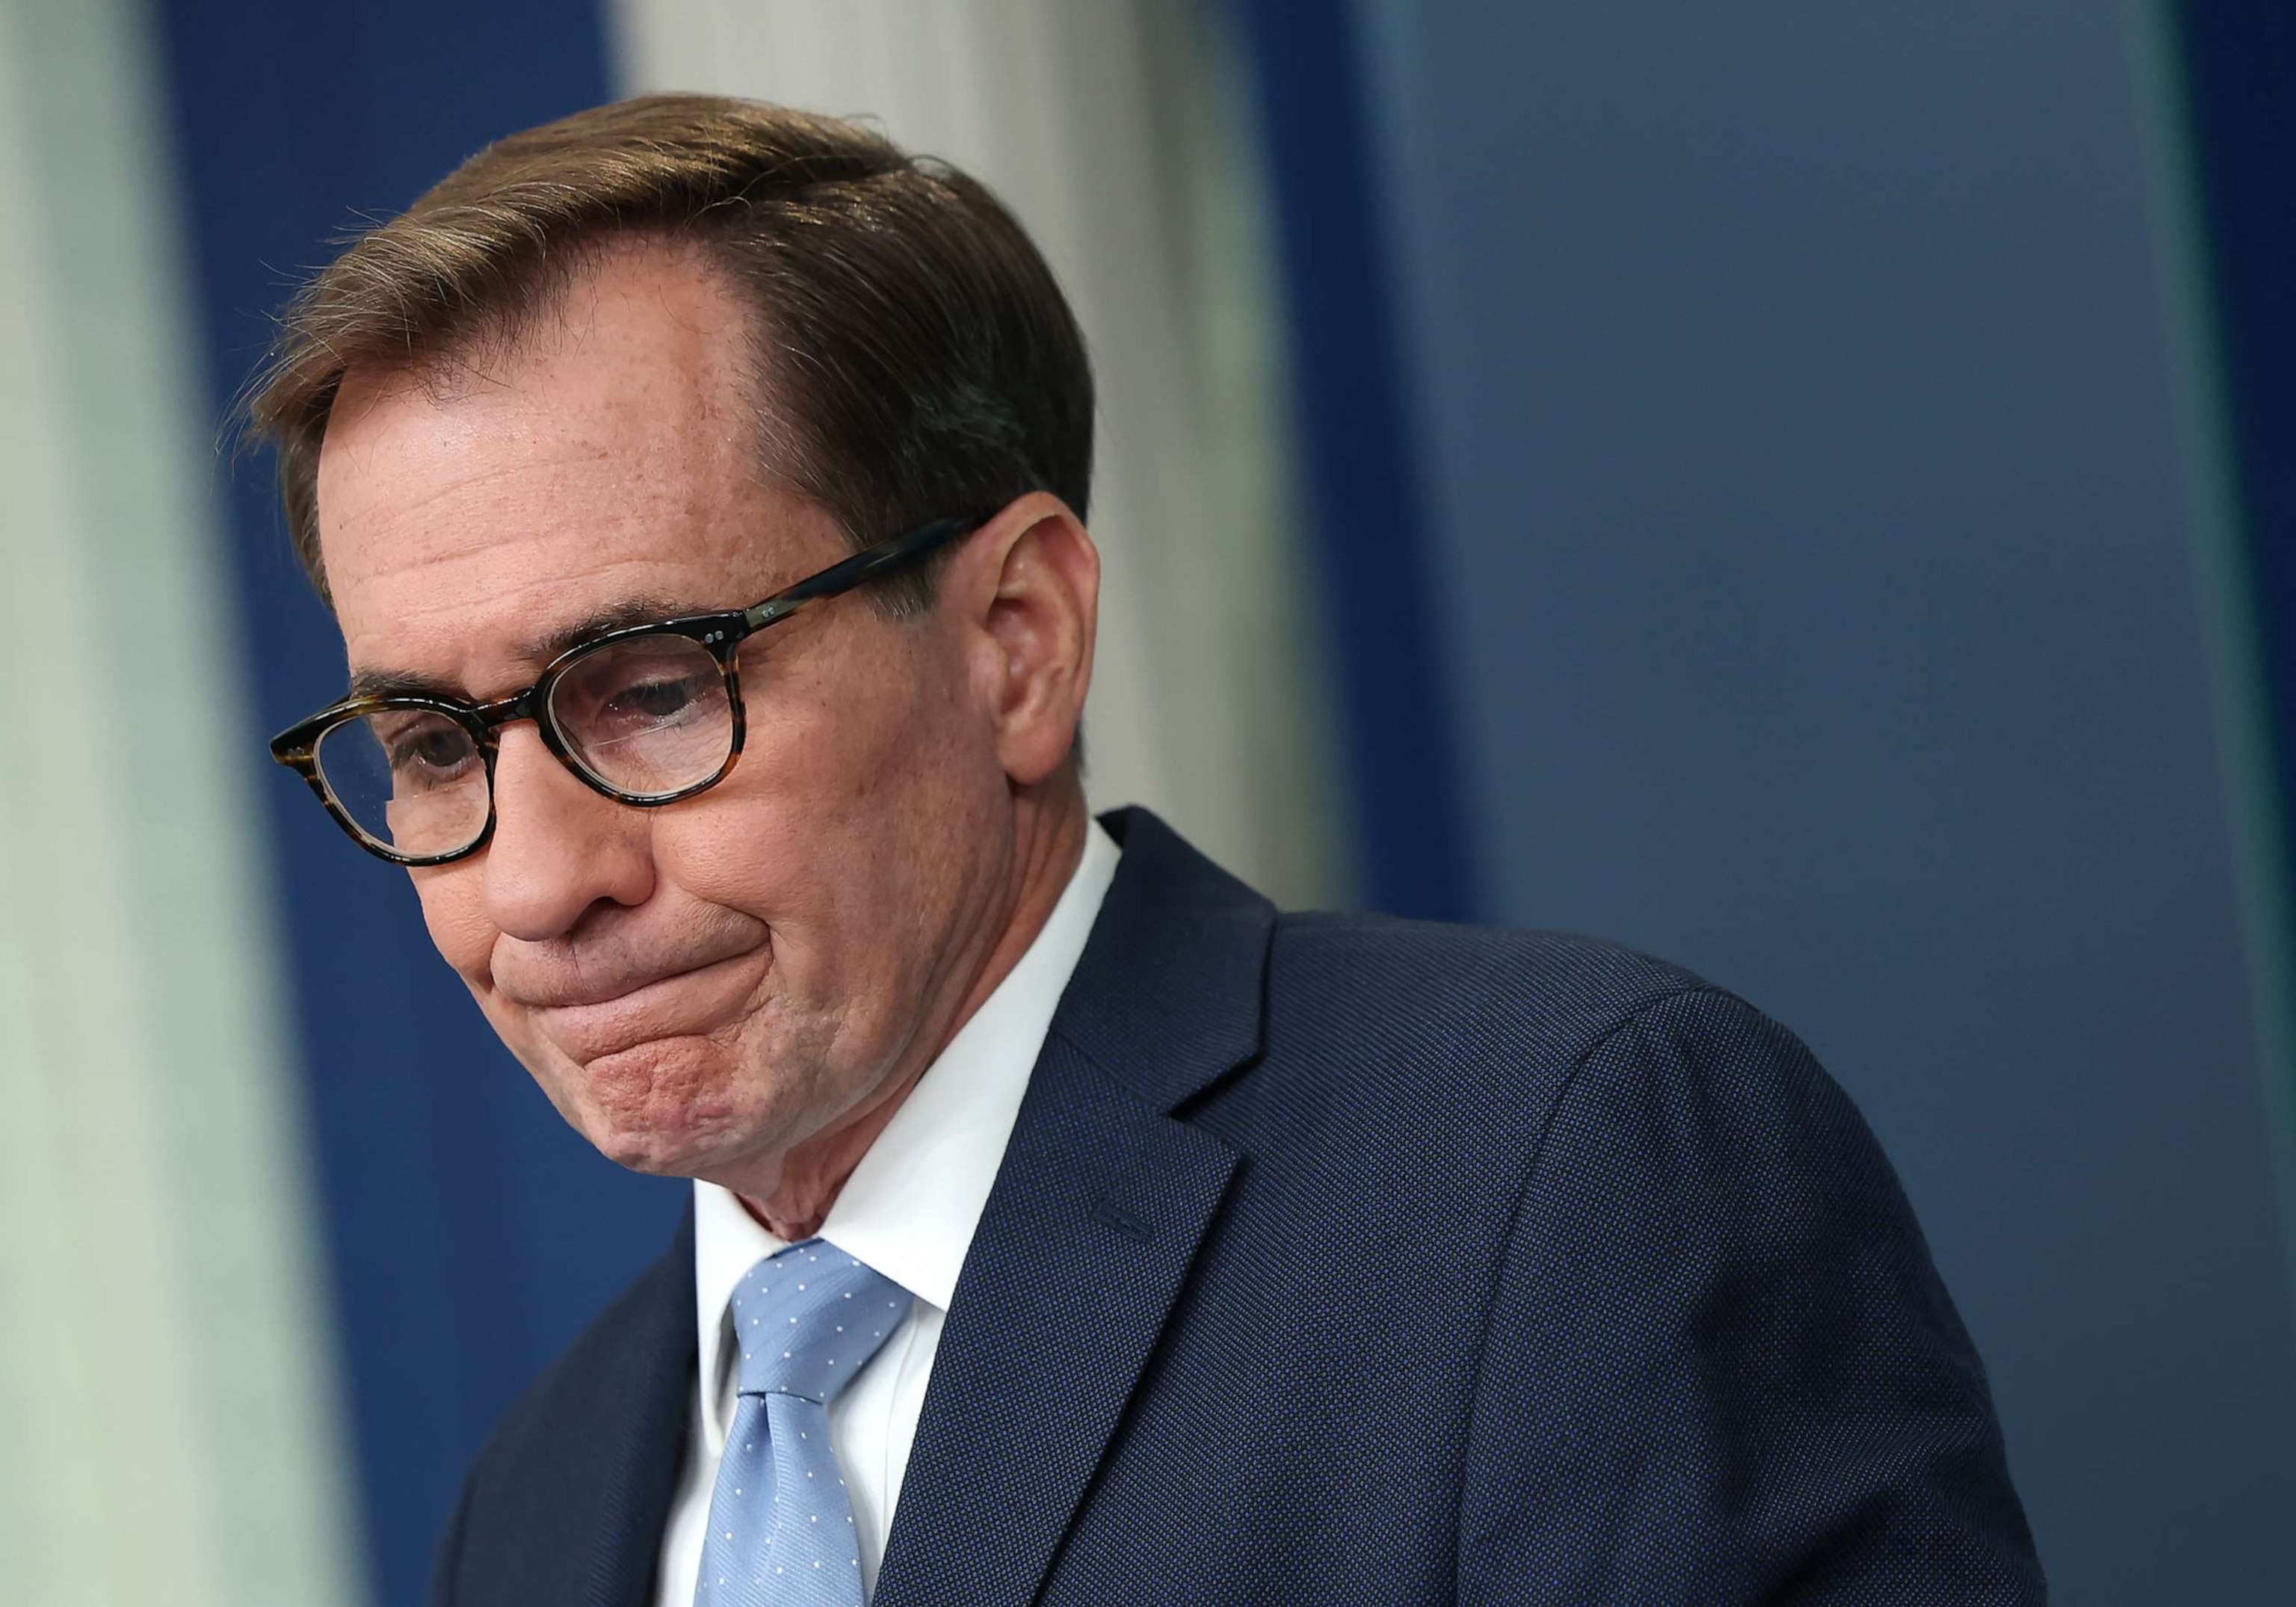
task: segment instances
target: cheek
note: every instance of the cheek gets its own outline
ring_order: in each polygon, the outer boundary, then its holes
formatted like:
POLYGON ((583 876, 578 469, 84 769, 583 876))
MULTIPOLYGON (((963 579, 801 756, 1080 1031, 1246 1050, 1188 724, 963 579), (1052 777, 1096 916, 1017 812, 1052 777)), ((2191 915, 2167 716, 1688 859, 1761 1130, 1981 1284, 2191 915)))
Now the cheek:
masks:
POLYGON ((439 953, 461 975, 476 987, 488 977, 495 941, 499 934, 484 909, 483 882, 477 871, 480 861, 470 861, 451 865, 416 870, 411 873, 427 929, 439 953))
POLYGON ((917 730, 942 724, 939 712, 922 706, 935 696, 915 652, 896 627, 868 620, 853 633, 859 642, 782 669, 745 665, 746 737, 733 775, 690 809, 673 805, 656 822, 654 849, 667 875, 708 900, 765 914, 758 900, 783 910, 790 897, 805 904, 857 869, 851 857, 903 823, 894 817, 911 786, 917 730))
POLYGON ((652 849, 659 896, 673 897, 680 906, 729 911, 755 922, 778 938, 784 924, 808 921, 817 879, 807 870, 813 859, 793 838, 792 820, 802 818, 758 799, 737 796, 701 801, 713 806, 656 824, 652 849))
POLYGON ((943 936, 953 891, 967 879, 971 850, 994 836, 995 811, 1005 794, 992 742, 973 729, 963 680, 904 643, 869 661, 844 663, 841 701, 810 683, 761 684, 751 701, 749 734, 734 773, 709 794, 663 811, 654 823, 652 849, 660 878, 698 902, 740 910, 773 928, 783 986, 798 998, 820 1004, 870 977, 917 965, 914 933, 943 936))

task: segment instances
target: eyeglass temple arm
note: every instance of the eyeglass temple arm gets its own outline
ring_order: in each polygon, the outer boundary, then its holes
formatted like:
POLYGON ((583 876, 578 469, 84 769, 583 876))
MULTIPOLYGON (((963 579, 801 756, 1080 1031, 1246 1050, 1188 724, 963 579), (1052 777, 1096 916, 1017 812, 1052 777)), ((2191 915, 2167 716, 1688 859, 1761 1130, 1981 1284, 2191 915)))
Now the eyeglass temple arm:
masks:
POLYGON ((751 632, 786 618, 809 605, 851 590, 882 575, 909 566, 942 545, 980 527, 980 520, 955 518, 936 521, 868 548, 783 591, 744 611, 745 627, 751 632))

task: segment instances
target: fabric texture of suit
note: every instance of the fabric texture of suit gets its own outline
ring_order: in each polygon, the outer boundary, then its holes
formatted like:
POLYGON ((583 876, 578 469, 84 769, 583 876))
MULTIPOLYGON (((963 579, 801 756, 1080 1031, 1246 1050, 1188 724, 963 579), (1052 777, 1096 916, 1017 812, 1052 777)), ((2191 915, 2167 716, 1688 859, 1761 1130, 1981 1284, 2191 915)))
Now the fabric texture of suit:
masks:
MULTIPOLYGON (((1058 1603, 2038 1603, 2045 1592, 1981 1368, 1889 1166, 1849 1101, 1792 1036, 1736 998, 1663 963, 1587 939, 1327 914, 1281 915, 1142 810, 1108 816, 1125 857, 1041 1055, 954 1298, 873 1600, 881 1607, 1058 1603)), ((442 1607, 554 1603, 644 1607, 684 1448, 696 1362, 691 1236, 688 1232, 527 1391, 479 1456, 439 1554, 432 1599, 442 1607)))

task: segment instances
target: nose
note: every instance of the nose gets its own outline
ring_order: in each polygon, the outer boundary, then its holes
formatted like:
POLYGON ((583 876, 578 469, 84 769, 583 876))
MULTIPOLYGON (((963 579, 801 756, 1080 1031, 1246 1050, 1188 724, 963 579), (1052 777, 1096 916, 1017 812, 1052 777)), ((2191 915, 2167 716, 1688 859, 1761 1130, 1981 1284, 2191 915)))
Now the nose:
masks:
POLYGON ((504 934, 530 942, 565 936, 594 904, 640 905, 655 887, 649 825, 643 812, 595 793, 554 757, 531 725, 509 726, 502 736, 495 773, 495 828, 485 854, 486 899, 494 925, 504 934))

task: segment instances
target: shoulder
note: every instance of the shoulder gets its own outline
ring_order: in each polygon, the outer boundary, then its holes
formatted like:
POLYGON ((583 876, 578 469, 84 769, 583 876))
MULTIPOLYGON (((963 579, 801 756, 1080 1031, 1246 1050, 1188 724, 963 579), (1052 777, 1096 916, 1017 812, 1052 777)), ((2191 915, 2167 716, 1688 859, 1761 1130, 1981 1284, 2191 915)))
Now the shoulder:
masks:
POLYGON ((1325 1002, 1357 999, 1431 1027, 1468 1015, 1508 1019, 1511 1006, 1535 1005, 1523 1028, 1569 1032, 1607 1028, 1636 1008, 1676 994, 1712 988, 1704 980, 1678 965, 1601 939, 1554 931, 1507 930, 1329 912, 1278 916, 1271 954, 1274 981, 1291 992, 1325 1002))
POLYGON ((1898 1182, 1849 1099, 1792 1031, 1743 999, 1682 967, 1613 943, 1566 933, 1498 931, 1354 916, 1316 914, 1279 919, 1267 970, 1264 1053, 1237 1099, 1235 1136, 1264 1158, 1286 1153, 1310 1177, 1344 1160, 1350 1185, 1434 1209, 1463 1231, 1509 1224, 1533 1231, 1553 1199, 1695 1171, 1716 1197, 1803 1191, 1818 1183, 1896 1209, 1898 1182))
POLYGON ((1267 1006, 1270 1048, 1312 1054, 1327 1063, 1364 1066, 1376 1075, 1449 1084, 1469 1078, 1492 1095, 1537 1102, 1554 1095, 1576 1070, 1621 1039, 1666 1038, 1695 1053, 1706 1036, 1739 1037, 1765 1018, 1744 1002, 1681 966, 1600 939, 1552 931, 1500 930, 1321 912, 1279 918, 1270 947, 1267 1006))

